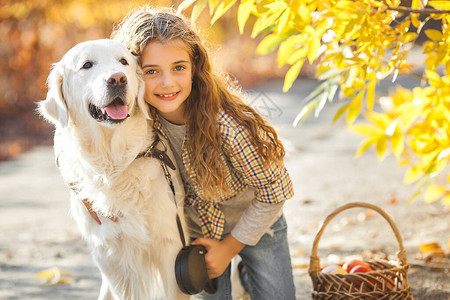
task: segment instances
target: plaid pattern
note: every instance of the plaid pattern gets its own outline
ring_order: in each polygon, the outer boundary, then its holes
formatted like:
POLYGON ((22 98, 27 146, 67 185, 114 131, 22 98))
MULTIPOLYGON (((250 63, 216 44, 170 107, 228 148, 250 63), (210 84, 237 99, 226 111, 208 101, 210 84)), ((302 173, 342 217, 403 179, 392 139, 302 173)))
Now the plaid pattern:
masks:
MULTIPOLYGON (((185 184, 186 190, 185 206, 194 206, 199 214, 201 227, 203 235, 210 238, 220 240, 222 236, 225 221, 223 212, 220 209, 219 203, 235 196, 240 192, 249 186, 255 188, 255 196, 257 200, 266 203, 278 203, 293 197, 293 187, 288 173, 284 166, 273 161, 266 166, 257 152, 257 148, 253 146, 249 132, 222 109, 220 109, 218 119, 218 124, 222 138, 222 148, 221 159, 227 167, 226 183, 229 189, 229 193, 220 195, 218 200, 208 200, 203 196, 203 192, 201 188, 197 183, 195 171, 190 163, 190 154, 184 146, 183 149, 182 160, 190 182, 185 184)), ((155 128, 165 135, 158 119, 155 122, 155 128)))

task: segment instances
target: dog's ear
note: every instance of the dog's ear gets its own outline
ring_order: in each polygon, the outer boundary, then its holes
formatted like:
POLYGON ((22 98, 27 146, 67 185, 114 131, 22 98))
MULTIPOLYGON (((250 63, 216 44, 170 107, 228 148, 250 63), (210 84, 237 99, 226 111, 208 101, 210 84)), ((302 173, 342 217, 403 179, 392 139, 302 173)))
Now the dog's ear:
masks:
POLYGON ((139 75, 139 87, 138 91, 137 100, 138 107, 144 114, 147 119, 151 119, 150 115, 150 111, 149 104, 144 100, 145 88, 145 84, 143 80, 142 80, 139 75))
POLYGON ((63 128, 67 126, 69 117, 68 112, 66 101, 64 97, 62 88, 63 84, 63 68, 57 64, 55 64, 47 80, 48 91, 46 99, 42 101, 38 102, 38 112, 49 121, 57 126, 61 126, 63 128))

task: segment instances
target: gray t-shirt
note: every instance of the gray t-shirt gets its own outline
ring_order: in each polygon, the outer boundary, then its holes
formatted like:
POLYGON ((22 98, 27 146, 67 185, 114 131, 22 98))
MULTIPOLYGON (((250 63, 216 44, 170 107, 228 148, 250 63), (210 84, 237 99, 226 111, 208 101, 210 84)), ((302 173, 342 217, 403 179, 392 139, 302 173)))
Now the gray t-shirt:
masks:
MULTIPOLYGON (((255 191, 252 187, 248 187, 237 195, 225 201, 219 203, 221 210, 224 214, 225 220, 223 237, 230 233, 239 241, 247 245, 256 245, 263 234, 267 232, 270 227, 282 214, 282 209, 285 201, 275 204, 263 203, 256 200, 255 191)), ((183 181, 185 186, 189 185, 189 179, 185 168, 182 161, 182 149, 183 143, 186 133, 186 126, 173 124, 166 120, 160 115, 159 117, 162 127, 167 136, 183 181)), ((185 207, 185 216, 191 238, 203 237, 201 229, 199 215, 193 206, 185 207)))

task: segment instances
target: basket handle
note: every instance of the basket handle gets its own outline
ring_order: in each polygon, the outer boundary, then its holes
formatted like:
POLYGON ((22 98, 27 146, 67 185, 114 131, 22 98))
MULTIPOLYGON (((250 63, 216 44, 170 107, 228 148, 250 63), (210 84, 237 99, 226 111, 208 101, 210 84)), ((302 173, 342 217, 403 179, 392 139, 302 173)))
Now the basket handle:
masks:
POLYGON ((329 215, 327 217, 322 224, 314 240, 311 256, 310 258, 309 273, 316 272, 320 272, 320 260, 318 256, 318 247, 319 241, 322 235, 325 228, 332 219, 338 214, 345 210, 358 207, 367 208, 375 211, 381 215, 389 224, 393 231, 397 240, 399 247, 399 251, 397 255, 402 265, 406 265, 407 263, 406 251, 405 251, 401 235, 396 225, 389 215, 380 208, 372 204, 363 202, 354 202, 343 205, 335 210, 329 215))

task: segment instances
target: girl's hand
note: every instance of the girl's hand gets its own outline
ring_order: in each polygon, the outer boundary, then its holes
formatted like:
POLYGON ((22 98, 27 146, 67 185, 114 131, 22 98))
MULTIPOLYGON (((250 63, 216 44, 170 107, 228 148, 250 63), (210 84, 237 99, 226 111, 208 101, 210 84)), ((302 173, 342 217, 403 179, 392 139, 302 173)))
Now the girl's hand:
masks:
POLYGON ((236 240, 230 233, 224 240, 220 241, 204 238, 198 238, 191 244, 196 245, 202 245, 206 248, 207 252, 205 259, 209 278, 214 278, 218 277, 223 274, 223 273, 228 266, 234 256, 238 254, 242 249, 246 245, 236 240))

